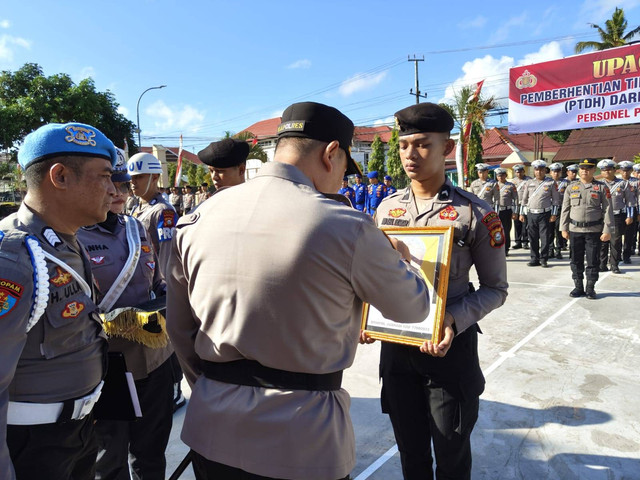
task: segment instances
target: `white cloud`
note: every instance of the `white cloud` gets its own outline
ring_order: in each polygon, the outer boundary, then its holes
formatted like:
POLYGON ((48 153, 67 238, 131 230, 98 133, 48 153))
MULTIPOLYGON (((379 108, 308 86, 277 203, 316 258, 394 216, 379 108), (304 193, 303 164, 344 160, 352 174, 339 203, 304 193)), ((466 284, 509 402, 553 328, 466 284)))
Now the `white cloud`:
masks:
POLYGON ((0 36, 0 62, 12 62, 14 57, 14 51, 15 47, 27 49, 30 49, 32 43, 23 38, 11 36, 11 35, 4 34, 0 36))
POLYGON ((83 67, 79 74, 80 81, 87 78, 90 78, 95 79, 95 71, 94 67, 88 66, 84 67, 83 67))
MULTIPOLYGON (((152 117, 154 124, 154 132, 148 131, 145 133, 148 135, 166 132, 174 132, 179 131, 183 133, 197 133, 200 129, 205 116, 204 111, 200 111, 189 105, 185 105, 178 107, 172 107, 165 104, 162 100, 158 100, 145 109, 145 113, 148 117, 152 117)), ((144 128, 144 122, 141 123, 144 128)))
POLYGON ((301 59, 291 64, 286 67, 288 69, 309 69, 311 66, 311 61, 307 59, 301 59))
POLYGON ((461 29, 472 28, 481 28, 485 26, 488 20, 487 18, 482 15, 477 15, 476 17, 468 20, 464 20, 458 23, 458 27, 461 29))
POLYGON ((387 116, 389 117, 379 119, 374 121, 373 124, 374 126, 383 125, 394 125, 395 123, 395 117, 393 116, 387 116))
POLYGON ((3 19, 4 20, 0 20, 0 28, 3 28, 8 29, 11 25, 9 20, 3 19))
POLYGON ((129 109, 123 106, 119 106, 117 109, 117 112, 128 118, 129 114, 129 109))
POLYGON ((273 118, 282 117, 283 111, 284 113, 284 107, 283 109, 277 110, 273 112, 269 118, 273 118))
POLYGON ((339 93, 344 96, 349 96, 359 91, 370 89, 381 83, 388 73, 384 71, 374 75, 357 74, 344 81, 339 88, 339 93))
POLYGON ((516 62, 513 57, 505 56, 498 58, 488 55, 466 62, 462 67, 463 74, 446 88, 444 96, 438 102, 453 103, 454 94, 463 87, 473 85, 484 79, 482 93, 484 97, 494 96, 504 106, 508 97, 508 79, 509 69, 517 65, 523 65, 553 60, 564 57, 559 43, 554 41, 544 45, 537 51, 527 54, 521 59, 516 62))
POLYGON ((505 23, 494 31, 489 40, 489 44, 499 43, 509 38, 511 29, 516 28, 520 29, 520 27, 526 26, 528 22, 528 16, 526 12, 523 12, 521 15, 514 17, 509 18, 505 23))

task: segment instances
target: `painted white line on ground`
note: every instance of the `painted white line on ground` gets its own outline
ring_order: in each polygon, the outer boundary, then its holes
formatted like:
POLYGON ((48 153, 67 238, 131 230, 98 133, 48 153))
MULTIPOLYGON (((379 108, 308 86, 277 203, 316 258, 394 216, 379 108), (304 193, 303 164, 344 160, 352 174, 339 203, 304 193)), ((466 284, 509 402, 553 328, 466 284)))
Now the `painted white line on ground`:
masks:
POLYGON ((372 464, 359 475, 354 480, 365 480, 385 463, 399 451, 396 443, 391 448, 380 457, 372 464))
MULTIPOLYGON (((508 351, 500 353, 500 358, 484 371, 485 378, 489 375, 508 359, 514 357, 516 352, 525 345, 539 333, 578 301, 582 297, 578 297, 570 301, 546 320, 508 351)), ((391 448, 360 474, 355 480, 366 480, 385 463, 397 453, 398 448, 396 443, 391 448)), ((608 272, 598 278, 600 282, 612 273, 608 272)))

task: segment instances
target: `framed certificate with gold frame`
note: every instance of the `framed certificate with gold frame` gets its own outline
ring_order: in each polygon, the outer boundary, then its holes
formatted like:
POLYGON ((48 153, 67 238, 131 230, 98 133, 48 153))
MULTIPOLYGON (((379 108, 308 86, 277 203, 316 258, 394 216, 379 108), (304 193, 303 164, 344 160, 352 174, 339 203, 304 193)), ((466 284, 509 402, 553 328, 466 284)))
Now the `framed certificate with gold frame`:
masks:
POLYGON ((453 236, 453 227, 407 227, 405 228, 383 228, 386 234, 403 242, 407 245, 411 253, 411 265, 420 271, 427 284, 431 307, 428 316, 420 323, 399 323, 385 317, 374 307, 367 303, 363 304, 362 327, 369 337, 383 341, 419 346, 428 340, 439 343, 442 338, 453 236))

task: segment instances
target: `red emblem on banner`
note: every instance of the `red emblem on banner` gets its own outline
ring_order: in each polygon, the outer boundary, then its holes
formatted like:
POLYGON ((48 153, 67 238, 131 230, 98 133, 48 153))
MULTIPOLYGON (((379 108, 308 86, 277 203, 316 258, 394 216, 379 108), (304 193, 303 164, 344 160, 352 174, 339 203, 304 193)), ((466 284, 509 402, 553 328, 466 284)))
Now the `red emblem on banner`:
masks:
POLYGON ((457 219, 459 215, 457 211, 455 210, 453 206, 450 205, 440 211, 439 216, 440 219, 453 221, 453 220, 457 219))
POLYGON ((394 218, 397 218, 402 216, 405 215, 406 211, 406 209, 402 208, 396 208, 389 210, 388 215, 394 218))

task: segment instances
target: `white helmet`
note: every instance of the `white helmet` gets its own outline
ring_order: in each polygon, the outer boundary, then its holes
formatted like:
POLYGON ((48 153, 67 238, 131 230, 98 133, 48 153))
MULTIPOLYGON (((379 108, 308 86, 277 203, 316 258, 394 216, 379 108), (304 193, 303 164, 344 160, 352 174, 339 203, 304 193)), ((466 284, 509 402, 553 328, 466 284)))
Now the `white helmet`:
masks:
POLYGON ((615 169, 616 165, 614 161, 610 159, 604 159, 599 162, 598 161, 597 167, 602 170, 604 168, 610 168, 615 169))
POLYGON ((162 167, 159 160, 151 154, 147 153, 137 153, 130 158, 127 163, 129 174, 133 176, 143 174, 162 174, 162 167))
POLYGON ((547 165, 545 161, 541 159, 537 159, 532 162, 531 165, 534 168, 545 168, 547 165))

